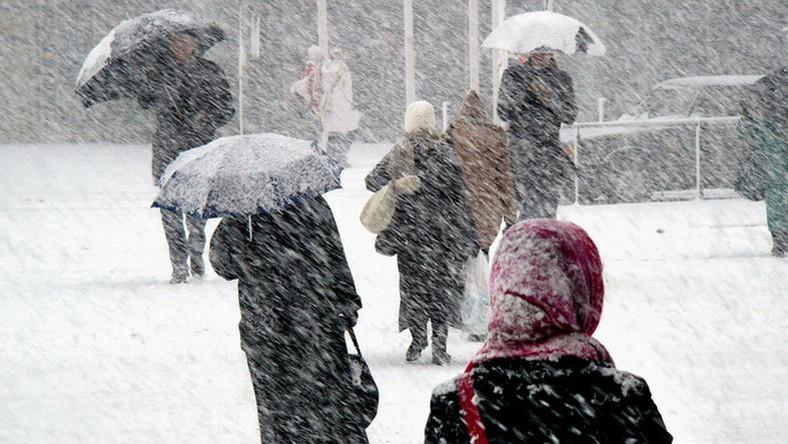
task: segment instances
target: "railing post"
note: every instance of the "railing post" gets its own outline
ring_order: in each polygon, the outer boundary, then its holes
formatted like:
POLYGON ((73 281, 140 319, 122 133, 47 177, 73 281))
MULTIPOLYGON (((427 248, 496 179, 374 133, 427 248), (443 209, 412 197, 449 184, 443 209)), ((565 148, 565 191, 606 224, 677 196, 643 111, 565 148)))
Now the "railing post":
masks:
POLYGON ((406 97, 406 106, 416 100, 416 79, 415 70, 416 56, 414 44, 414 27, 413 4, 413 0, 403 0, 404 13, 405 43, 405 75, 406 97))
POLYGON ((445 132, 447 130, 449 123, 449 114, 448 110, 450 102, 449 101, 446 101, 442 102, 442 132, 445 132))
POLYGON ((574 184, 575 201, 575 205, 579 205, 579 185, 580 163, 579 156, 580 158, 580 128, 577 126, 575 126, 574 156, 575 173, 574 184))
POLYGON ((703 199, 702 188, 702 178, 700 162, 701 158, 701 137, 700 139, 701 131, 701 123, 699 120, 696 126, 695 137, 695 150, 696 184, 696 199, 703 199))

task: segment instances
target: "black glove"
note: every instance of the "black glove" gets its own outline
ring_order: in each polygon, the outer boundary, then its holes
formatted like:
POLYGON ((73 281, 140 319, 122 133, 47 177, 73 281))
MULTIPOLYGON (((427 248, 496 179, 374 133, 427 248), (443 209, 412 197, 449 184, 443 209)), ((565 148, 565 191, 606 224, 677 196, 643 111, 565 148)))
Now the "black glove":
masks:
POLYGON ((356 310, 348 312, 341 313, 338 315, 348 329, 353 327, 356 325, 358 318, 358 314, 356 310))

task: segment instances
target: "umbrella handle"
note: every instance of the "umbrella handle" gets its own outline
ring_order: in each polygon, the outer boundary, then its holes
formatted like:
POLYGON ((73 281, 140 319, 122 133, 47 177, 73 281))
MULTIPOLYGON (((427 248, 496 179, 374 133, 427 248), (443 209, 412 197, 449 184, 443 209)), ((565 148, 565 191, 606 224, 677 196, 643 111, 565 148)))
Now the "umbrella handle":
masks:
POLYGON ((253 239, 253 232, 251 215, 249 215, 248 218, 248 223, 249 237, 249 241, 252 241, 253 239))

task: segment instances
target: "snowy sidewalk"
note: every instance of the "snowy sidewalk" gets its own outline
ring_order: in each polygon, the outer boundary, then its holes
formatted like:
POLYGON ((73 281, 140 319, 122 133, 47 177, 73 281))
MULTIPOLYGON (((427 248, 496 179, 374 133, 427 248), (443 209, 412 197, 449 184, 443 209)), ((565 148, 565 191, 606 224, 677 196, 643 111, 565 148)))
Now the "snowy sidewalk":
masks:
MULTIPOLYGON (((168 285, 169 267, 158 211, 149 208, 156 192, 150 181, 149 146, 37 145, 0 147, 4 168, 0 185, 0 443, 258 443, 253 393, 237 333, 238 309, 234 283, 223 282, 210 271, 206 279, 179 286, 168 285)), ((599 244, 606 267, 607 301, 598 336, 608 346, 619 367, 645 377, 677 443, 783 443, 788 433, 788 302, 788 261, 772 258, 763 204, 743 201, 696 202, 561 208, 561 217, 584 225, 599 244)), ((359 336, 381 390, 380 414, 369 430, 372 443, 420 443, 432 387, 458 373, 477 347, 452 331, 449 348, 457 363, 444 369, 426 364, 406 365, 403 357, 410 335, 396 333, 398 296, 395 260, 374 254, 373 236, 363 230, 357 217, 368 195, 363 188, 363 176, 384 153, 385 146, 354 145, 350 168, 343 174, 344 189, 329 194, 364 307, 360 315, 359 336)))

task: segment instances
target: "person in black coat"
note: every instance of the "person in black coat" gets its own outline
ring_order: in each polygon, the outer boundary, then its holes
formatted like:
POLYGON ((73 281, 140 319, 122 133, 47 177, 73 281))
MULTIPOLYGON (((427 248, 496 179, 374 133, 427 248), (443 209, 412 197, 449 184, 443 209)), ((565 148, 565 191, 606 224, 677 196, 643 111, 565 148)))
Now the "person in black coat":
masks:
MULTIPOLYGON (((166 169, 182 152, 205 144, 214 139, 216 130, 227 123, 235 112, 228 83, 221 69, 214 63, 195 55, 199 45, 198 40, 190 33, 179 33, 171 38, 168 51, 155 59, 159 62, 147 68, 147 86, 140 91, 139 102, 143 108, 152 110, 157 117, 152 146, 152 173, 154 182, 158 187, 166 169)), ((186 260, 190 260, 192 274, 201 277, 204 273, 203 253, 205 241, 205 221, 197 215, 186 215, 188 238, 184 229, 184 215, 171 209, 161 209, 161 215, 173 270, 171 283, 185 282, 189 272, 186 260)))
POLYGON ((460 327, 462 323, 460 311, 464 288, 464 266, 469 257, 479 252, 479 241, 470 214, 467 187, 457 155, 436 133, 433 107, 424 101, 411 104, 406 113, 405 138, 391 150, 366 178, 367 189, 374 192, 393 181, 410 176, 418 177, 419 189, 408 192, 399 192, 392 222, 376 239, 376 248, 381 254, 396 255, 400 277, 399 331, 410 329, 412 341, 406 354, 406 361, 416 361, 428 344, 427 329, 431 323, 433 363, 442 365, 451 361, 446 346, 449 326, 460 327))
POLYGON ((210 259, 216 273, 228 280, 237 280, 241 320, 239 324, 241 348, 245 351, 257 402, 261 443, 367 443, 366 433, 355 421, 348 407, 351 390, 351 372, 344 334, 347 328, 354 325, 361 305, 331 210, 323 197, 302 200, 279 213, 222 219, 211 240, 210 259))
POLYGON ((548 443, 598 443, 665 444, 673 442, 644 379, 616 369, 606 348, 592 337, 600 319, 604 292, 601 261, 596 247, 585 231, 574 224, 547 219, 533 219, 515 224, 505 234, 496 253, 490 284, 492 313, 487 341, 461 376, 436 388, 432 397, 430 414, 425 429, 425 444, 475 444, 548 443))
POLYGON ((498 113, 502 121, 508 123, 509 129, 512 175, 519 204, 520 219, 554 217, 560 200, 561 192, 571 177, 573 166, 570 159, 562 148, 560 141, 560 125, 573 123, 577 114, 572 80, 568 73, 559 69, 551 53, 547 50, 538 50, 529 54, 527 59, 523 56, 520 63, 510 65, 504 72, 499 94, 498 113))

